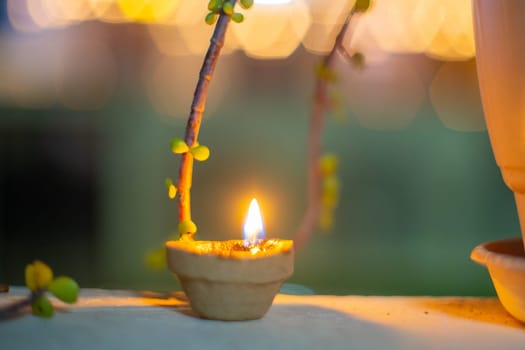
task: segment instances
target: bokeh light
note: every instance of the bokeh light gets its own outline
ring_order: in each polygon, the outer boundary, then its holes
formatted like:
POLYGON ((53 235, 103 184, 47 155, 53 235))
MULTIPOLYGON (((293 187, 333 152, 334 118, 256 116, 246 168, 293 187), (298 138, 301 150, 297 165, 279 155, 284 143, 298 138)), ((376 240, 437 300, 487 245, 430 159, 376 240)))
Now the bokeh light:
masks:
POLYGON ((432 104, 440 119, 446 127, 460 131, 481 131, 486 129, 482 108, 475 62, 473 59, 465 62, 449 62, 443 63, 433 79, 430 88, 430 95, 432 104))
POLYGON ((310 15, 307 5, 301 0, 297 0, 288 3, 272 5, 255 6, 250 11, 246 13, 244 23, 240 26, 233 26, 233 31, 238 39, 240 45, 244 50, 248 56, 260 58, 280 58, 289 56, 296 48, 300 43, 310 24, 310 15))
POLYGON ((311 24, 307 32, 304 37, 303 42, 304 47, 309 51, 316 53, 325 53, 330 50, 338 30, 344 21, 346 15, 356 1, 354 0, 336 0, 332 1, 318 0, 310 0, 308 3, 310 8, 311 20, 311 24))
POLYGON ((338 61, 338 71, 343 73, 340 77, 340 87, 351 111, 361 125, 371 129, 384 129, 391 130, 402 129, 411 123, 424 102, 426 88, 421 79, 417 70, 413 67, 417 61, 395 56, 391 56, 383 62, 363 70, 356 69, 344 61, 338 61))
POLYGON ((60 69, 57 75, 56 81, 59 99, 63 105, 71 109, 78 110, 96 110, 102 108, 107 102, 112 95, 116 85, 117 72, 115 59, 111 50, 102 38, 98 37, 97 31, 85 31, 65 38, 64 49, 60 58, 59 63, 60 69), (82 62, 81 70, 76 62, 82 62), (77 40, 80 36, 84 40, 77 40))
POLYGON ((173 16, 178 4, 178 0, 118 0, 118 3, 121 10, 125 17, 132 21, 152 23, 160 23, 173 16))

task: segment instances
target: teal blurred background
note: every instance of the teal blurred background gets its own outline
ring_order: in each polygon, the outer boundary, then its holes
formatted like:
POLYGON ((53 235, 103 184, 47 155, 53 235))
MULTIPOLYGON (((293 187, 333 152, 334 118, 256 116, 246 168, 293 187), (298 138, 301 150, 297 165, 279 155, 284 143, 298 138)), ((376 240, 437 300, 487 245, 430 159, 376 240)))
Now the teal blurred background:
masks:
MULTIPOLYGON (((147 251, 160 247, 177 228, 176 204, 165 196, 164 178, 177 175, 179 159, 169 151, 170 140, 183 134, 201 58, 197 56, 166 57, 157 52, 142 27, 128 24, 113 26, 87 22, 62 33, 18 34, 5 22, 0 32, 0 189, 0 281, 23 285, 23 266, 37 257, 50 264, 56 273, 74 276, 83 287, 167 290, 178 288, 176 280, 168 271, 151 271, 144 262, 147 251), (55 67, 61 74, 61 82, 51 94, 46 84, 56 41, 75 43, 55 67), (103 43, 103 54, 93 55, 94 49, 103 43)), ((421 54, 391 54, 369 63, 362 72, 341 59, 338 64, 339 82, 334 90, 342 97, 343 111, 327 119, 324 135, 324 150, 339 154, 342 191, 334 229, 328 233, 316 232, 304 250, 297 252, 296 271, 290 282, 302 284, 324 294, 494 295, 487 272, 468 259, 472 248, 482 242, 520 234, 512 193, 504 186, 485 131, 475 72, 475 60, 439 61, 421 54)), ((307 124, 318 56, 299 47, 289 58, 257 61, 238 51, 221 57, 211 89, 199 140, 210 147, 213 156, 206 162, 195 165, 192 207, 200 239, 239 239, 246 206, 253 195, 261 201, 268 237, 292 238, 306 206, 306 146, 307 124)))

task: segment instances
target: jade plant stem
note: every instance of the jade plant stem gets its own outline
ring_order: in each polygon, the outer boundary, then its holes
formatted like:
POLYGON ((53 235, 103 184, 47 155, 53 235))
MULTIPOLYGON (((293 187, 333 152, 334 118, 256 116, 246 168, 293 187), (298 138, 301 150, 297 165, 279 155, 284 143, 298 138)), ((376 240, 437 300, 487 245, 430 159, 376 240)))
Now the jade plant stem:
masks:
MULTIPOLYGON (((309 123, 309 130, 307 150, 307 188, 308 204, 301 223, 294 236, 295 247, 299 249, 305 246, 319 221, 321 198, 321 178, 319 166, 321 154, 322 142, 322 135, 325 116, 330 108, 329 98, 327 91, 330 81, 318 75, 316 80, 312 105, 309 123)), ((344 52, 343 55, 347 55, 342 46, 344 36, 356 11, 353 8, 349 13, 337 35, 333 46, 329 53, 322 60, 321 66, 329 70, 333 69, 334 61, 338 52, 344 52)))
POLYGON ((0 320, 8 318, 13 316, 25 308, 31 306, 32 303, 42 295, 45 291, 44 289, 40 289, 33 292, 28 296, 16 301, 1 308, 0 309, 0 320))
MULTIPOLYGON (((219 18, 216 25, 206 54, 200 72, 196 88, 194 94, 190 112, 186 128, 184 141, 190 147, 197 141, 200 127, 205 106, 208 89, 211 80, 219 57, 220 52, 224 44, 224 40, 227 28, 230 21, 230 17, 221 11, 219 18)), ((190 192, 192 184, 192 176, 194 159, 191 153, 187 152, 182 155, 179 173, 178 190, 179 222, 187 221, 191 220, 191 201, 190 192)), ((233 8, 238 0, 229 0, 233 8)))

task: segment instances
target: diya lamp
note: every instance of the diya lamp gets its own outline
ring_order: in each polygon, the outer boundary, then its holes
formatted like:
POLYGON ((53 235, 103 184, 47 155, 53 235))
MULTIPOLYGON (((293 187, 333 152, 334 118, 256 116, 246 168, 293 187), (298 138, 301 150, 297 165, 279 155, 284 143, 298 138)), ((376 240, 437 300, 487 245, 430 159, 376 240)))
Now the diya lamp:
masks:
POLYGON ((261 318, 268 310, 283 281, 292 275, 294 263, 293 240, 265 239, 262 218, 257 201, 252 199, 244 226, 244 236, 242 240, 210 241, 177 240, 166 242, 168 268, 177 275, 194 311, 203 318, 221 320, 248 320, 261 318))

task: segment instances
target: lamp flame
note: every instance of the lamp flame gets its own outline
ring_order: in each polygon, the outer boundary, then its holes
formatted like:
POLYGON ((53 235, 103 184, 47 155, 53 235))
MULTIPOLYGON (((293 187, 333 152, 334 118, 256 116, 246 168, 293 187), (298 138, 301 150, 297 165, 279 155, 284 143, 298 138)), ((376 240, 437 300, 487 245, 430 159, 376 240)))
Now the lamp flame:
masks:
POLYGON ((244 228, 243 232, 244 242, 245 246, 252 246, 256 245, 259 240, 264 238, 264 230, 263 223, 259 206, 257 201, 254 197, 250 204, 247 216, 244 224, 244 228))

